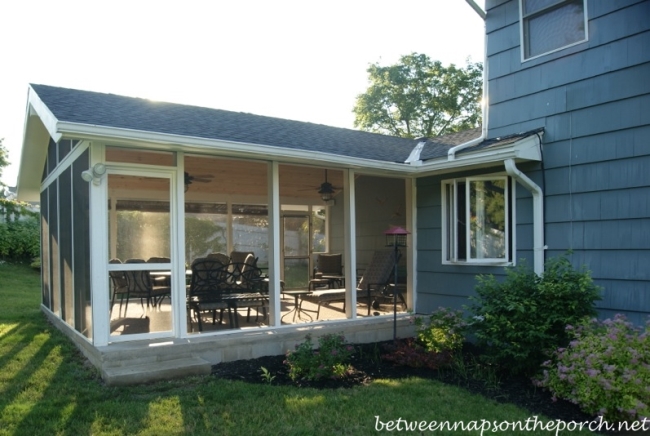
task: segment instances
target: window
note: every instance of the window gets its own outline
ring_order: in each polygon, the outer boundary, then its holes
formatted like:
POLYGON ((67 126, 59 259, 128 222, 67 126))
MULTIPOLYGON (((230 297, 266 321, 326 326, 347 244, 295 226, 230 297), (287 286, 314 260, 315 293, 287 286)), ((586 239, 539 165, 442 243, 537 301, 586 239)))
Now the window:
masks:
POLYGON ((514 201, 514 185, 509 177, 492 176, 490 177, 474 177, 443 181, 443 260, 448 263, 506 263, 513 261, 513 244, 512 229, 514 201))
POLYGON ((526 60, 582 42, 587 39, 587 30, 586 9, 584 0, 567 0, 563 1, 553 0, 521 0, 520 8, 521 14, 523 59, 526 60))

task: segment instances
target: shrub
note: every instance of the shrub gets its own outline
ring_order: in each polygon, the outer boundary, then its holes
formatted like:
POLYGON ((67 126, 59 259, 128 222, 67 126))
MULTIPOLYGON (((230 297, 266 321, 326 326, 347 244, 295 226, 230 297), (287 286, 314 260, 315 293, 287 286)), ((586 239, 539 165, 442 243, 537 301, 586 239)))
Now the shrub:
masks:
POLYGON ((425 317, 415 317, 415 322, 417 329, 417 341, 428 351, 440 352, 445 351, 453 351, 462 348, 464 341, 464 332, 467 326, 463 318, 463 314, 461 310, 455 311, 444 307, 440 307, 428 317, 428 321, 425 317))
POLYGON ((650 317, 645 328, 635 327, 622 315, 616 315, 613 320, 598 321, 593 319, 577 327, 567 326, 567 331, 573 339, 566 348, 559 348, 554 354, 553 359, 545 362, 543 376, 537 380, 536 385, 548 388, 554 396, 568 400, 578 405, 587 413, 600 415, 610 421, 624 421, 641 420, 645 417, 650 417, 650 317))
POLYGON ((495 364, 512 373, 523 373, 531 375, 538 371, 541 363, 557 348, 569 342, 563 326, 578 324, 583 318, 596 316, 594 302, 599 299, 599 288, 593 284, 589 272, 584 269, 574 270, 567 258, 564 256, 547 260, 544 274, 540 277, 524 266, 506 269, 506 279, 500 283, 492 276, 479 276, 476 290, 477 296, 470 299, 475 303, 469 308, 474 315, 471 327, 476 336, 478 344, 485 347, 484 357, 488 363, 495 364))
POLYGON ((319 349, 314 351, 311 335, 307 335, 305 340, 302 344, 297 344, 295 350, 287 352, 285 362, 289 367, 289 375, 292 380, 304 379, 311 380, 319 380, 325 378, 338 378, 343 376, 348 372, 350 368, 347 362, 355 348, 345 343, 345 338, 341 335, 328 334, 319 338, 319 349))
POLYGON ((38 214, 27 209, 27 204, 11 200, 4 199, 0 199, 0 257, 3 258, 17 260, 29 259, 40 256, 40 228, 38 214))

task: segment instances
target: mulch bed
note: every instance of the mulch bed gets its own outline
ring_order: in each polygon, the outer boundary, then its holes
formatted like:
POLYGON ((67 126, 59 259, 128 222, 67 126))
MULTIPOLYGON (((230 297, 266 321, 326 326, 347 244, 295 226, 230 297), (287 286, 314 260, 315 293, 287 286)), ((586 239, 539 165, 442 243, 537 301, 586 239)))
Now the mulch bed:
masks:
MULTIPOLYGON (((380 357, 393 342, 389 342, 355 345, 356 350, 350 362, 354 370, 346 377, 334 380, 330 379, 315 381, 302 380, 294 381, 288 377, 288 367, 284 364, 285 356, 268 356, 255 359, 221 363, 213 366, 213 375, 222 378, 260 384, 267 383, 262 376, 261 367, 265 367, 274 377, 272 385, 286 385, 324 389, 350 388, 371 383, 374 379, 398 379, 410 377, 418 377, 436 380, 447 384, 459 386, 473 393, 482 395, 498 402, 514 404, 529 411, 531 415, 544 415, 550 418, 576 422, 593 421, 595 417, 585 414, 575 405, 563 400, 553 401, 550 393, 535 387, 527 377, 516 377, 500 375, 498 384, 484 379, 466 378, 449 369, 432 370, 427 368, 415 368, 396 365, 380 357)), ((468 343, 462 352, 467 362, 475 362, 478 351, 468 343)))

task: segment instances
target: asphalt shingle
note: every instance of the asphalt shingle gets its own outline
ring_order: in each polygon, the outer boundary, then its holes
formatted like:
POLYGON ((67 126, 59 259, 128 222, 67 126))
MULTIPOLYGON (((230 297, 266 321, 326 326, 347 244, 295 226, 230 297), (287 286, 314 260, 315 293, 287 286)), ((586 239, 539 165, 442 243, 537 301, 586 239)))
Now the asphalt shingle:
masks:
POLYGON ((315 151, 350 157, 402 163, 406 160, 415 144, 414 140, 310 123, 202 107, 152 101, 144 99, 94 92, 32 84, 32 88, 59 121, 107 127, 211 139, 232 141, 309 151, 315 151))

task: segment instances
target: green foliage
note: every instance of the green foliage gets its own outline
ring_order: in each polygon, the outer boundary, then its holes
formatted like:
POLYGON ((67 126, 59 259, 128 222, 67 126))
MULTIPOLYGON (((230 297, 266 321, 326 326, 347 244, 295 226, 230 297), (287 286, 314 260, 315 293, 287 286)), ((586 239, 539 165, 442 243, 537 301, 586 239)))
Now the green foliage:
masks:
POLYGON ((430 137, 477 127, 480 123, 481 112, 480 103, 482 95, 482 64, 468 62, 466 68, 459 68, 452 64, 447 67, 423 54, 412 53, 401 57, 397 64, 385 67, 373 63, 368 69, 370 85, 366 92, 357 96, 356 104, 353 110, 355 114, 355 126, 367 131, 409 138, 430 137))
POLYGON ((578 405, 587 413, 600 415, 610 421, 631 421, 650 416, 650 317, 644 329, 634 326, 622 315, 617 315, 613 318, 603 321, 591 320, 576 327, 569 325, 565 328, 572 339, 567 348, 560 348, 555 351, 553 359, 545 362, 543 376, 537 380, 537 385, 548 388, 556 397, 566 399, 578 405))
POLYGON ((427 317, 418 316, 414 317, 417 333, 415 338, 406 338, 385 346, 387 353, 382 355, 382 359, 392 362, 398 365, 420 368, 439 369, 450 365, 453 360, 453 352, 462 349, 464 341, 464 333, 466 325, 462 315, 462 311, 454 311, 448 308, 440 307, 427 317))
POLYGON ((485 358, 487 362, 495 364, 512 373, 521 373, 532 374, 538 370, 539 366, 555 349, 568 343, 568 338, 563 327, 568 324, 575 325, 586 317, 592 317, 596 314, 594 302, 600 298, 600 290, 593 283, 589 272, 584 269, 575 270, 565 255, 547 261, 544 274, 540 277, 525 266, 520 266, 506 270, 507 274, 504 282, 499 282, 491 275, 478 277, 477 296, 470 299, 474 302, 469 309, 475 314, 471 326, 479 344, 485 346, 485 358))
POLYGON ((464 320, 462 310, 454 311, 448 308, 440 307, 426 319, 423 317, 415 317, 414 321, 417 328, 417 341, 428 351, 440 352, 445 351, 453 351, 461 349, 465 340, 464 333, 467 326, 464 320))
MULTIPOLYGON (((8 156, 8 151, 3 143, 4 138, 0 138, 0 177, 1 179, 4 168, 8 166, 10 162, 9 163, 8 156)), ((5 188, 6 185, 0 180, 0 199, 1 199, 6 197, 5 188)))
POLYGON ((19 202, 12 200, 0 199, 0 212, 3 216, 0 219, 0 257, 7 259, 19 260, 30 259, 40 256, 40 225, 37 213, 28 210, 26 203, 19 202))
POLYGON ((227 252, 226 237, 226 227, 216 223, 211 219, 204 219, 198 216, 186 216, 185 221, 186 249, 186 259, 192 259, 203 256, 212 252, 227 252))
POLYGON ((289 367, 289 375, 292 380, 304 379, 309 380, 317 380, 325 378, 338 378, 344 376, 349 370, 348 360, 354 351, 354 347, 345 343, 345 339, 343 335, 328 334, 319 338, 319 349, 314 351, 311 335, 307 335, 304 342, 296 345, 296 350, 287 352, 285 362, 289 367))
POLYGON ((268 384, 270 385, 276 377, 277 376, 272 375, 270 371, 265 367, 261 366, 260 370, 262 379, 268 384))

